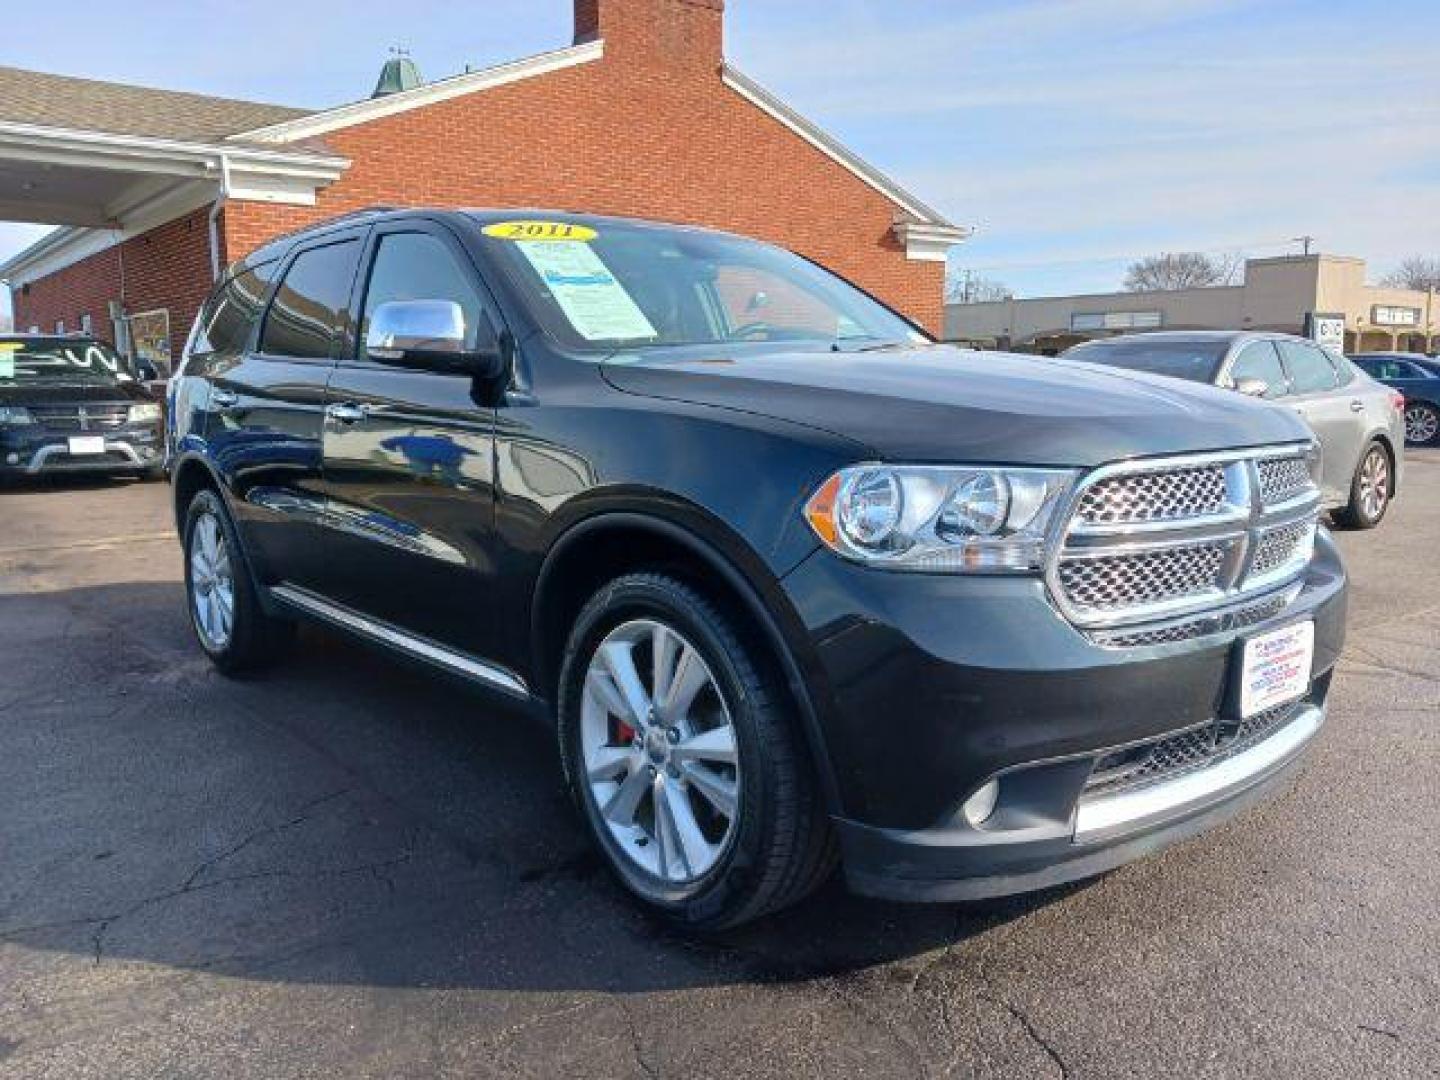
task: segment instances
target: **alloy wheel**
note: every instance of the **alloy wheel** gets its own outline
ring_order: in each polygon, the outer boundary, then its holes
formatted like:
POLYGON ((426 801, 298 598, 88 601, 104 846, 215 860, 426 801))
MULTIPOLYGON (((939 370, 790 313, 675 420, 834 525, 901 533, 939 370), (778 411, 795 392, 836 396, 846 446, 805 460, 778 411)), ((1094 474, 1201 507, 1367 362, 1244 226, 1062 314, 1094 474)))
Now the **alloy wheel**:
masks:
POLYGON ((190 585, 192 614, 196 628, 205 645, 213 651, 223 650, 229 644, 233 630, 235 591, 231 559, 224 533, 216 516, 210 512, 195 518, 190 541, 190 585))
POLYGON ((588 787, 598 813, 619 851, 631 865, 671 886, 692 884, 713 869, 732 844, 740 816, 740 772, 735 727, 718 683, 699 651, 674 628, 650 618, 620 624, 605 637, 590 659, 582 690, 580 741, 588 787))
POLYGON ((1406 440, 1412 444, 1425 445, 1433 441, 1440 432, 1440 415, 1429 405, 1413 405, 1405 411, 1405 420, 1406 440))
POLYGON ((1360 476, 1360 501, 1362 509, 1368 519, 1375 521, 1381 516, 1388 502, 1390 490, 1390 472, 1388 458, 1384 451, 1377 446, 1368 451, 1362 464, 1360 476))

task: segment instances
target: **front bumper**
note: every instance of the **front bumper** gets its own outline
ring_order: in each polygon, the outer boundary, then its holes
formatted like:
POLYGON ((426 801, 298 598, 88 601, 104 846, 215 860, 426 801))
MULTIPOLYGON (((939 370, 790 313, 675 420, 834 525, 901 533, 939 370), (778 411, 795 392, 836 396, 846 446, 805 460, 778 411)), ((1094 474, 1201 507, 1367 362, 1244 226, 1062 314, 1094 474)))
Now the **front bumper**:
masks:
POLYGON ((0 475, 34 475, 78 472, 137 473, 157 469, 163 462, 163 449, 159 425, 150 425, 131 425, 110 431, 74 433, 78 437, 103 438, 103 451, 92 453, 71 453, 70 434, 58 434, 38 428, 21 428, 0 433, 0 475))
POLYGON ((916 576, 870 572, 820 553, 785 579, 787 591, 810 630, 814 651, 810 676, 841 807, 836 819, 848 882, 857 892, 899 899, 960 900, 1031 890, 1096 874, 1210 827, 1284 784, 1322 724, 1331 671, 1343 644, 1347 584, 1333 542, 1322 535, 1307 573, 1274 613, 1241 629, 1174 643, 1117 648, 1099 643, 1063 620, 1034 579, 916 576), (1237 655, 1245 638, 1306 619, 1315 622, 1315 657, 1308 697, 1262 738, 1139 787, 1116 791, 1094 786, 1095 765, 1125 748, 1150 746, 1183 732, 1236 729, 1237 655), (981 784, 1000 778, 997 811, 978 828, 966 822, 960 806, 981 784))

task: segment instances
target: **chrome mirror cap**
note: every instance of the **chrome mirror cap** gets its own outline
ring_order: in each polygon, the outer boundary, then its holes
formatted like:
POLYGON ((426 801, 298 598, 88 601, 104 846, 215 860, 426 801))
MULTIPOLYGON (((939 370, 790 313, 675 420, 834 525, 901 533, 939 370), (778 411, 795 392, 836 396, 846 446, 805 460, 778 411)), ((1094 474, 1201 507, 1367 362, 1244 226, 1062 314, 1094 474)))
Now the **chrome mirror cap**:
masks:
POLYGON ((374 359, 399 360, 412 353, 460 356, 467 352, 465 317, 460 304, 447 300, 408 300, 382 303, 372 313, 366 339, 366 351, 374 359))

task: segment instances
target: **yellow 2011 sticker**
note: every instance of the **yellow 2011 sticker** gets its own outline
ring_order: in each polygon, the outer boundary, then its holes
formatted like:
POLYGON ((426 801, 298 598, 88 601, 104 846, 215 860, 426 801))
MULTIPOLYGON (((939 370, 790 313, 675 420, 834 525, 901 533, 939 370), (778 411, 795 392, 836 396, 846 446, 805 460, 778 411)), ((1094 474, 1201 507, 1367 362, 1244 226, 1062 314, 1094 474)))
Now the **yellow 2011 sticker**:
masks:
POLYGON ((570 223, 526 220, 493 223, 484 227, 482 231, 485 235, 501 239, 521 241, 590 241, 596 238, 597 232, 588 226, 570 223))

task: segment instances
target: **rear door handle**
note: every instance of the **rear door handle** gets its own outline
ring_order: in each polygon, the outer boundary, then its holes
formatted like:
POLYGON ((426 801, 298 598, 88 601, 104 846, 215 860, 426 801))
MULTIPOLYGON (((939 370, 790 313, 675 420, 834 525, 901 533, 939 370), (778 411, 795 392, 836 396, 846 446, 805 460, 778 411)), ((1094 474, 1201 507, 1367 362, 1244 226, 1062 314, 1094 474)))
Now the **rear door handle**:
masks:
POLYGON ((364 420, 369 414, 369 409, 362 405, 351 403, 336 403, 326 406, 325 413, 328 418, 343 424, 352 424, 364 420))
POLYGON ((1350 402, 1350 410, 1357 413, 1364 411, 1364 405, 1362 401, 1358 399, 1355 399, 1350 402))
POLYGON ((232 408, 239 403, 239 397, 235 392, 221 388, 215 388, 211 390, 210 401, 215 408, 222 410, 232 408))

